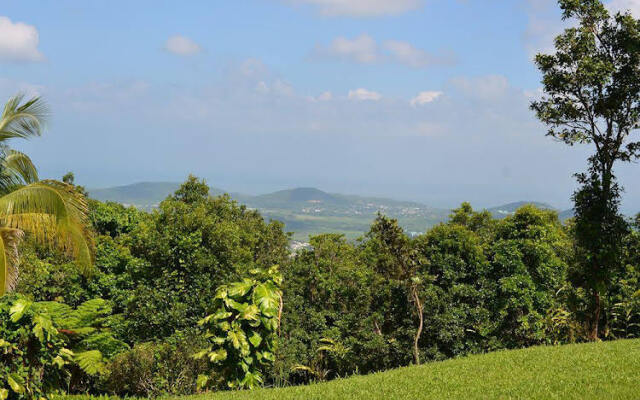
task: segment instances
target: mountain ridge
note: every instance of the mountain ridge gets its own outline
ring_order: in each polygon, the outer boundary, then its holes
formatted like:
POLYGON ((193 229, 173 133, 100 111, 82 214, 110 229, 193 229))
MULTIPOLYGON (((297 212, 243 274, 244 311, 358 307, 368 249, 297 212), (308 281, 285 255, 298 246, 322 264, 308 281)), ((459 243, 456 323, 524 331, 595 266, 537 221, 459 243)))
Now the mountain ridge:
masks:
MULTIPOLYGON (((448 219, 451 209, 438 208, 414 201, 404 201, 387 198, 331 193, 312 187, 298 187, 257 195, 250 195, 238 193, 228 193, 233 199, 252 208, 258 209, 266 219, 280 220, 285 223, 286 229, 294 232, 294 238, 304 240, 311 234, 331 232, 343 233, 350 238, 355 238, 367 231, 378 211, 398 220, 401 226, 410 234, 417 234, 423 232, 430 227, 448 219)), ((113 201, 147 210, 152 209, 180 187, 180 182, 154 182, 146 181, 127 185, 98 189, 88 189, 89 197, 102 201, 113 201)), ((559 210, 546 203, 533 201, 518 201, 487 209, 497 218, 503 218, 514 213, 516 209, 526 204, 532 204, 540 208, 555 210, 561 215, 570 215, 570 210, 564 211, 559 210)), ((216 196, 228 192, 222 189, 213 187, 209 190, 211 195, 216 196)))

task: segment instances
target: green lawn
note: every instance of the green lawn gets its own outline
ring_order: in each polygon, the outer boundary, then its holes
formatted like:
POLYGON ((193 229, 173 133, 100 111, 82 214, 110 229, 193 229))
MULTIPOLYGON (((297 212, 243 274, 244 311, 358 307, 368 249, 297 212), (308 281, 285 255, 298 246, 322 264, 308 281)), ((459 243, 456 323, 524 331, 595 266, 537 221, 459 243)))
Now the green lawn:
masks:
POLYGON ((185 400, 240 400, 335 399, 391 400, 400 399, 627 399, 640 399, 640 340, 622 341, 552 347, 536 347, 522 350, 504 351, 428 364, 418 367, 403 368, 367 376, 361 376, 308 386, 238 392, 223 392, 181 398, 185 400))

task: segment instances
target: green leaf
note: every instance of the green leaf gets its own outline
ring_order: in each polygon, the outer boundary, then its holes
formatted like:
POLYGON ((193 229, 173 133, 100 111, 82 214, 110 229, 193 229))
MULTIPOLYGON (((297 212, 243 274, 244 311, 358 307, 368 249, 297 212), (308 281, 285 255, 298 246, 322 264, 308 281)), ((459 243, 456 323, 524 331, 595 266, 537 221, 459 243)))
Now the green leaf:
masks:
POLYGON ((193 358, 197 360, 204 358, 209 352, 209 350, 203 350, 201 351, 196 353, 192 355, 192 359, 193 358))
POLYGON ((18 299, 13 305, 10 309, 11 322, 17 323, 29 309, 32 303, 33 302, 23 299, 18 299))
POLYGON ((220 329, 225 332, 229 331, 231 328, 231 326, 229 322, 225 321, 218 323, 216 326, 220 329))
POLYGON ((237 330, 232 330, 228 332, 228 340, 232 343, 233 347, 237 349, 241 349, 246 342, 246 337, 245 333, 241 330, 239 329, 235 329, 237 330))
POLYGON ((273 313, 276 312, 279 306, 279 292, 275 286, 271 283, 257 285, 253 293, 254 302, 258 304, 263 312, 273 313))
POLYGON ((226 299, 228 295, 228 291, 226 286, 221 286, 216 292, 214 299, 226 299))
POLYGON ((51 340, 51 337, 56 335, 58 331, 54 328, 52 320, 42 315, 35 315, 33 319, 34 326, 32 330, 34 334, 39 340, 42 344, 43 342, 51 340), (46 337, 44 336, 46 332, 46 337))
POLYGON ((254 346, 252 347, 257 347, 261 344, 262 340, 262 338, 257 332, 253 332, 253 333, 249 339, 249 342, 254 346))
POLYGON ((7 377, 7 383, 10 387, 15 393, 20 394, 24 393, 25 389, 23 385, 19 383, 18 382, 18 381, 22 381, 18 375, 16 374, 12 374, 8 376, 7 377))
POLYGON ((226 360, 227 356, 227 351, 223 349, 219 349, 219 350, 212 352, 209 353, 209 358, 211 362, 215 363, 220 362, 226 360))
POLYGON ((257 306, 253 304, 248 306, 239 314, 239 319, 246 320, 254 321, 258 319, 257 315, 258 315, 259 311, 257 306))
POLYGON ((75 359, 81 369, 85 372, 90 375, 95 375, 103 372, 105 367, 105 366, 101 352, 97 350, 93 350, 75 354, 75 359))
POLYGON ((210 341, 217 345, 221 345, 225 343, 226 340, 224 338, 218 337, 212 337, 210 341))
POLYGON ((250 305, 246 303, 240 303, 230 298, 229 298, 224 301, 227 306, 232 308, 239 312, 242 312, 250 305))
POLYGON ((0 400, 6 400, 8 397, 9 393, 8 389, 2 388, 4 389, 0 389, 0 400))
POLYGON ((228 291, 228 295, 232 297, 241 297, 246 295, 251 289, 255 285, 255 281, 246 278, 241 282, 235 282, 229 285, 228 291))
POLYGON ((228 312, 224 310, 220 310, 215 314, 213 315, 213 319, 218 320, 224 319, 228 318, 233 315, 231 312, 228 312))
POLYGON ((209 377, 201 374, 202 375, 198 375, 196 383, 197 385, 198 390, 201 390, 205 388, 209 380, 209 377))

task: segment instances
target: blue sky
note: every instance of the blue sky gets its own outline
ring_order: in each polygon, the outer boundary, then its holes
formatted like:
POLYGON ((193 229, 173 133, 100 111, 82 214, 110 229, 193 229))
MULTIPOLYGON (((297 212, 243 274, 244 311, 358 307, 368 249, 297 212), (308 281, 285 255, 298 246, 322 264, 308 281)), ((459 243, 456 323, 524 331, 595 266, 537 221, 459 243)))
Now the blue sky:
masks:
MULTIPOLYGON (((25 143, 13 143, 33 156, 44 176, 56 177, 73 170, 81 184, 97 187, 151 180, 181 180, 190 172, 206 178, 211 185, 234 191, 256 193, 296 186, 316 186, 324 190, 419 200, 438 206, 453 206, 467 199, 480 207, 520 200, 543 200, 560 207, 568 207, 573 185, 572 174, 583 170, 589 147, 568 148, 544 137, 544 127, 536 122, 527 104, 539 94, 540 77, 531 61, 535 52, 549 50, 553 36, 564 27, 554 0, 339 0, 139 1, 4 0, 0 6, 0 94, 3 99, 20 90, 45 96, 53 112, 50 128, 44 137, 25 143)), ((630 212, 640 209, 640 189, 633 190, 638 165, 620 166, 619 175, 627 188, 625 206, 630 212)), ((640 11, 639 0, 613 0, 608 7, 640 11)))

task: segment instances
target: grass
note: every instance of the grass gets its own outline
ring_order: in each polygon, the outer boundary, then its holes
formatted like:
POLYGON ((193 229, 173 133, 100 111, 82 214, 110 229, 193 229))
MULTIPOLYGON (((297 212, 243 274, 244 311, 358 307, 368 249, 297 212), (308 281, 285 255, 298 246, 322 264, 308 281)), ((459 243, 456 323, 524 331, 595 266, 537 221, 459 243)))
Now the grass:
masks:
POLYGON ((185 397, 181 400, 250 400, 329 399, 382 400, 413 399, 640 399, 640 340, 619 340, 621 341, 549 347, 535 347, 521 350, 503 351, 393 370, 366 376, 360 376, 307 386, 236 392, 222 392, 185 397))

